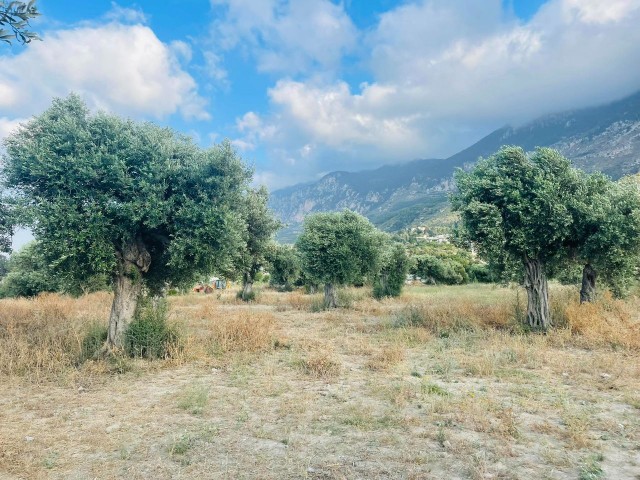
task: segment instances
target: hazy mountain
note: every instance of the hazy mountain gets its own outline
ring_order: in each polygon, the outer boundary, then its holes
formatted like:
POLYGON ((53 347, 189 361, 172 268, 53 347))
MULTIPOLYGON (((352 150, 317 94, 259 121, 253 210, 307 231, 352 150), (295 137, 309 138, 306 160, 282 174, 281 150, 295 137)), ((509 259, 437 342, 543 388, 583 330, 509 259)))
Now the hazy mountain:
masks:
POLYGON ((364 215, 381 228, 392 232, 414 224, 438 224, 438 219, 445 223, 448 210, 447 193, 452 189, 452 174, 455 168, 474 162, 480 157, 488 156, 504 145, 518 145, 530 151, 539 146, 548 146, 559 150, 579 167, 589 171, 600 170, 614 178, 640 171, 640 92, 631 96, 607 105, 549 115, 519 127, 506 126, 493 132, 468 148, 446 159, 416 160, 405 164, 384 166, 374 170, 355 172, 332 172, 315 182, 297 185, 274 191, 271 196, 270 205, 281 219, 289 225, 280 235, 282 241, 289 241, 295 238, 305 214, 321 211, 336 211, 348 208, 364 215))

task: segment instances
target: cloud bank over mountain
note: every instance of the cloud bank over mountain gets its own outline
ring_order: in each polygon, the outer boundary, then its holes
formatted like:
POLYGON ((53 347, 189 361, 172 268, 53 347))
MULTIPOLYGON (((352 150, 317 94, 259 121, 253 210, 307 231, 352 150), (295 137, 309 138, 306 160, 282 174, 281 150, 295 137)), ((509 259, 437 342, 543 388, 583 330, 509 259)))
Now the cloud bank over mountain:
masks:
MULTIPOLYGON (((519 19, 498 0, 481 2, 432 0, 406 3, 381 15, 375 29, 358 32, 361 60, 367 67, 371 80, 354 86, 337 75, 310 75, 304 78, 282 77, 269 91, 270 111, 262 114, 254 129, 243 127, 240 131, 251 146, 259 133, 263 143, 271 150, 275 171, 282 167, 295 174, 302 171, 321 172, 343 168, 346 162, 350 169, 366 167, 377 161, 403 161, 419 157, 447 156, 503 123, 519 123, 549 112, 601 103, 625 96, 640 88, 640 28, 640 2, 633 0, 600 1, 552 0, 543 5, 533 17, 526 21, 519 19)), ((345 13, 336 11, 336 24, 345 13)), ((278 44, 271 46, 278 53, 278 44)))

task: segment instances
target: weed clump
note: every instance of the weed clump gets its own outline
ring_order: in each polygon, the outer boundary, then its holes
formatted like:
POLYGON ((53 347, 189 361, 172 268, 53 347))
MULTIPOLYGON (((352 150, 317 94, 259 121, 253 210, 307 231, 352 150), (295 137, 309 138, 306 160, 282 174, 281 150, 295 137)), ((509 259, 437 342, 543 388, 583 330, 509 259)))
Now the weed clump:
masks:
POLYGON ((204 386, 195 386, 186 390, 178 403, 178 407, 194 415, 201 415, 203 412, 209 400, 209 390, 204 386))
POLYGON ((170 357, 172 352, 179 346, 180 337, 176 328, 168 324, 167 319, 168 313, 166 300, 150 300, 144 299, 139 306, 134 319, 125 332, 124 350, 129 356, 156 359, 165 359, 170 357))
POLYGON ((306 357, 297 362, 300 369, 306 374, 318 378, 326 379, 338 376, 341 369, 341 365, 337 359, 335 359, 331 353, 327 351, 322 350, 309 353, 306 357))

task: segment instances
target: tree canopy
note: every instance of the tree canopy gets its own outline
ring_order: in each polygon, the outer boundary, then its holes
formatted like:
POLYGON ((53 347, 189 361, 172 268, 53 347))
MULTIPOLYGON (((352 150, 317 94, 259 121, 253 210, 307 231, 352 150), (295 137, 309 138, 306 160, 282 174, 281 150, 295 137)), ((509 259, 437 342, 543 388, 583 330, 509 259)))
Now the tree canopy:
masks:
POLYGON ((244 247, 241 202, 251 174, 227 142, 206 150, 199 148, 190 139, 171 130, 148 123, 139 123, 104 113, 91 114, 79 96, 72 95, 67 98, 55 100, 50 108, 6 139, 6 151, 2 173, 11 189, 20 197, 32 214, 34 236, 40 243, 43 254, 55 271, 81 282, 99 274, 107 274, 114 278, 115 297, 111 315, 109 342, 121 345, 122 333, 132 316, 143 284, 152 291, 159 291, 167 284, 186 284, 199 275, 230 269, 236 252, 244 247))
POLYGON ((299 280, 301 272, 301 261, 297 251, 293 246, 287 245, 271 244, 268 250, 268 256, 270 279, 270 284, 286 291, 291 289, 295 283, 299 280))
POLYGON ((32 297, 44 292, 53 292, 58 291, 60 286, 58 280, 52 275, 48 266, 45 260, 40 253, 37 242, 31 242, 18 251, 14 252, 8 261, 6 275, 0 283, 0 298, 5 297, 32 297))

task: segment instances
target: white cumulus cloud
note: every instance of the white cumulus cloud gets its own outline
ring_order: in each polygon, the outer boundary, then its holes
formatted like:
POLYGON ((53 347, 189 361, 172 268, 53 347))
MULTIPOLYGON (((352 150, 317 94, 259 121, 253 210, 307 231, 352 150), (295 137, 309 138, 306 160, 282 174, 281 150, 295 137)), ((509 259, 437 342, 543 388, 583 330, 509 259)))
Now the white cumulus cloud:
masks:
POLYGON ((356 47, 358 32, 342 5, 325 0, 212 0, 213 7, 223 7, 225 15, 213 24, 213 37, 217 47, 223 51, 238 48, 256 59, 258 71, 289 74, 304 73, 311 69, 324 72, 337 69, 344 54, 351 51, 356 47))
POLYGON ((45 33, 43 42, 34 42, 17 56, 0 56, 0 109, 4 115, 14 117, 36 114, 47 107, 54 96, 65 96, 70 92, 77 92, 92 106, 131 116, 158 119, 177 113, 186 118, 207 119, 206 102, 198 93, 195 80, 183 69, 179 59, 189 60, 190 48, 181 41, 170 45, 161 42, 149 27, 142 25, 124 25, 116 22, 99 26, 73 28, 45 33))

